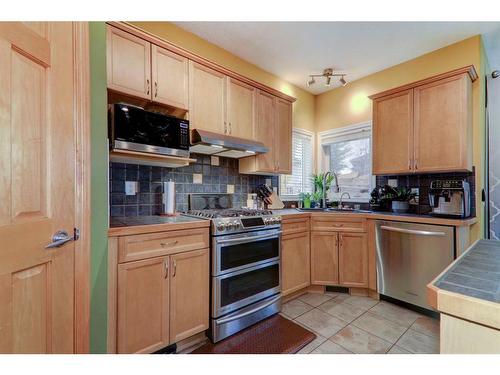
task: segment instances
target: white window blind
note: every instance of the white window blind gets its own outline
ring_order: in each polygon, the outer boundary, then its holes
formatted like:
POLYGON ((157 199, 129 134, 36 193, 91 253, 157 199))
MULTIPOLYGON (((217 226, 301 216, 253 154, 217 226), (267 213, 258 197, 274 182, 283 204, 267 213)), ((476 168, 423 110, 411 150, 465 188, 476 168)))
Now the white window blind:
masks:
POLYGON ((371 141, 371 124, 362 124, 334 130, 320 135, 320 140, 323 152, 323 168, 329 170, 333 171, 337 174, 340 193, 329 192, 329 199, 338 200, 341 194, 345 192, 349 193, 350 199, 344 197, 344 201, 368 202, 369 201, 373 183, 373 177, 371 173, 372 156, 371 141))
POLYGON ((305 192, 311 193, 313 189, 312 184, 313 162, 313 134, 300 129, 294 129, 292 135, 292 175, 280 175, 280 197, 285 200, 297 200, 300 193, 305 192))

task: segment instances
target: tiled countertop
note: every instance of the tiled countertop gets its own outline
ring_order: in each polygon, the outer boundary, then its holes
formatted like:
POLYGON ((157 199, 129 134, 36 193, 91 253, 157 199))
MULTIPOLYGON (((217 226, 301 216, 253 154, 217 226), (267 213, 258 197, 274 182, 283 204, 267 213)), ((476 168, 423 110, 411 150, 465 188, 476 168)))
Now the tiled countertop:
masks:
POLYGON ((110 228, 108 231, 108 236, 115 236, 136 234, 149 233, 154 232, 205 227, 209 228, 210 221, 208 220, 190 217, 181 215, 171 216, 166 216, 154 215, 152 216, 122 217, 111 217, 110 222, 110 228))

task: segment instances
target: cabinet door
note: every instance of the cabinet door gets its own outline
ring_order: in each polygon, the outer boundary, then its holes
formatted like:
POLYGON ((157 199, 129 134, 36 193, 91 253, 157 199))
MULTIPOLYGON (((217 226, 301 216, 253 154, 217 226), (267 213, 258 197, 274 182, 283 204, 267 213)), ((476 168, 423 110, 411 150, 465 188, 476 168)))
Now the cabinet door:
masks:
POLYGON ((413 170, 413 90, 407 90, 395 94, 373 100, 373 106, 372 142, 373 146, 373 175, 381 174, 406 173, 413 170))
POLYGON ((151 99, 151 43, 115 28, 108 26, 107 29, 107 84, 108 88, 127 94, 146 99, 151 99))
POLYGON ((207 329, 209 317, 209 249, 199 250, 176 254, 171 256, 170 291, 170 343, 177 342, 207 329))
POLYGON ((343 286, 356 287, 368 287, 368 251, 367 247, 366 234, 362 233, 339 233, 338 237, 339 276, 339 284, 343 286))
POLYGON ((153 98, 154 101, 178 108, 188 110, 188 59, 152 44, 152 66, 153 98))
POLYGON ((282 282, 282 295, 285 296, 310 285, 310 238, 308 232, 303 232, 282 237, 281 248, 282 282))
POLYGON ((256 160, 257 171, 262 172, 274 172, 276 167, 276 152, 275 148, 276 118, 275 112, 276 98, 271 94, 260 90, 257 94, 257 117, 255 129, 255 139, 263 143, 270 150, 266 153, 255 156, 256 160))
POLYGON ((472 132, 471 81, 467 74, 463 74, 428 84, 414 89, 415 132, 415 169, 419 172, 428 172, 458 170, 472 170, 472 147, 468 147, 468 142, 472 141, 472 132))
POLYGON ((118 353, 149 353, 169 345, 168 295, 169 289, 168 268, 168 257, 163 257, 120 264, 118 266, 118 306, 117 349, 118 353))
POLYGON ((291 174, 292 170, 291 153, 292 155, 292 103, 278 98, 276 104, 276 133, 275 142, 276 162, 277 172, 284 174, 291 174))
POLYGON ((338 248, 337 250, 338 237, 336 233, 320 232, 311 232, 311 284, 322 285, 338 285, 339 280, 338 269, 338 248))
POLYGON ((225 134, 227 132, 226 113, 226 76, 223 74, 197 63, 189 61, 189 105, 190 111, 189 116, 191 129, 201 129, 213 132, 225 134))
POLYGON ((228 134, 237 137, 249 139, 254 139, 255 110, 256 108, 256 93, 257 89, 247 84, 232 78, 228 78, 228 134))

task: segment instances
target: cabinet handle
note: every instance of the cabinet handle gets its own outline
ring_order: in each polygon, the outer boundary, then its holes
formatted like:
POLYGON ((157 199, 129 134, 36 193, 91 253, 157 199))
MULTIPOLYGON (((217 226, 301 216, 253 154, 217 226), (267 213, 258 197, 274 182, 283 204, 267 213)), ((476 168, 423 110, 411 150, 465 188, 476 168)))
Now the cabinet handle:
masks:
POLYGON ((159 96, 158 95, 158 85, 156 81, 155 83, 155 97, 159 96))
POLYGON ((167 279, 169 271, 169 263, 167 258, 164 262, 165 266, 165 273, 164 278, 167 279))
POLYGON ((227 123, 228 122, 224 121, 224 133, 227 134, 227 123))
POLYGON ((176 241, 173 241, 165 243, 163 242, 159 244, 163 247, 165 247, 172 246, 177 244, 178 242, 178 240, 174 240, 176 241))
POLYGON ((414 162, 414 166, 415 170, 418 170, 418 158, 415 158, 414 162))
POLYGON ((229 124, 229 134, 232 134, 232 125, 230 121, 229 124))
POLYGON ((172 277, 175 277, 176 275, 176 260, 173 260, 173 266, 172 277))
POLYGON ((410 158, 408 162, 408 169, 411 170, 413 162, 414 161, 410 158))
POLYGON ((147 95, 149 95, 150 91, 150 81, 151 80, 147 79, 147 95))

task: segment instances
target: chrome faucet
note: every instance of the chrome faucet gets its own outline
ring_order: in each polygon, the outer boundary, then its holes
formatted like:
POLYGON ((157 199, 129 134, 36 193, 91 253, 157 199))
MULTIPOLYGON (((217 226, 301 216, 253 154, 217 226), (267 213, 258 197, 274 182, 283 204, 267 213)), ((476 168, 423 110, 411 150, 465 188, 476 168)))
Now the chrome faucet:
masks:
POLYGON ((334 176, 335 183, 334 192, 338 193, 339 191, 340 193, 340 189, 338 185, 338 178, 337 174, 333 171, 328 171, 324 173, 323 178, 323 189, 322 194, 323 192, 322 201, 322 207, 326 209, 326 196, 327 192, 326 183, 328 177, 332 175, 334 176))
POLYGON ((340 197, 339 204, 339 209, 342 209, 343 207, 342 200, 345 194, 346 196, 347 194, 348 199, 351 199, 350 194, 347 192, 343 192, 340 197))

